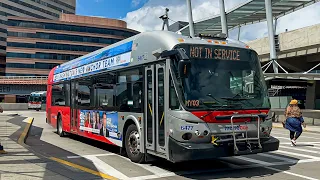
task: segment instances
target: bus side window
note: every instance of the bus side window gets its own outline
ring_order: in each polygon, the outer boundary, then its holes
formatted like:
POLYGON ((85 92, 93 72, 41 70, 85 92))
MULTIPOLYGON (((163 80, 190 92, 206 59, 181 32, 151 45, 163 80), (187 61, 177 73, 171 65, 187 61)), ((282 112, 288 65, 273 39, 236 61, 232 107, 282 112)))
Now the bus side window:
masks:
POLYGON ((117 83, 116 90, 116 106, 119 108, 120 112, 142 112, 142 95, 143 81, 143 77, 142 70, 140 69, 135 69, 133 70, 129 70, 118 73, 117 83))
POLYGON ((56 85, 52 85, 52 106, 65 106, 65 93, 63 84, 54 84, 56 85))
POLYGON ((179 109, 180 105, 178 98, 176 94, 176 93, 173 82, 171 75, 170 74, 169 80, 170 78, 170 82, 169 97, 170 98, 169 105, 171 110, 175 110, 179 109))
POLYGON ((115 98, 114 94, 115 88, 115 81, 116 76, 113 74, 110 73, 106 74, 101 75, 103 76, 98 76, 93 87, 94 87, 94 103, 95 107, 101 108, 104 110, 114 110, 115 102, 115 98))

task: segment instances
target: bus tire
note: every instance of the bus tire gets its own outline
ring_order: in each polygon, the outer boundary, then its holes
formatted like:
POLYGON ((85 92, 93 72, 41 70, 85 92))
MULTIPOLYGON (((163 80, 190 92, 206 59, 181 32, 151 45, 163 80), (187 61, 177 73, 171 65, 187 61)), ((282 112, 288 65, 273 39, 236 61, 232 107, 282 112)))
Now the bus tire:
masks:
POLYGON ((136 163, 142 163, 144 160, 144 153, 141 153, 139 149, 140 145, 140 136, 137 128, 136 125, 132 124, 128 127, 128 128, 125 135, 125 147, 127 155, 131 161, 135 162, 136 163))
POLYGON ((62 128, 62 120, 60 115, 59 114, 57 121, 57 133, 60 137, 64 137, 65 135, 65 133, 62 128))

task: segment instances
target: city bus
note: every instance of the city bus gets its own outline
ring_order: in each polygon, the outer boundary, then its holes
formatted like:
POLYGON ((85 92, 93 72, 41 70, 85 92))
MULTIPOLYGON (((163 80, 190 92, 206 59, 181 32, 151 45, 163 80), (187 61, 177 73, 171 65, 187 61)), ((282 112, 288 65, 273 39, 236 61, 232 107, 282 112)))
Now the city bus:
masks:
POLYGON ((37 92, 32 92, 29 97, 28 100, 28 109, 34 109, 38 111, 42 109, 45 110, 46 108, 46 91, 35 91, 37 92))
POLYGON ((56 129, 58 135, 74 134, 120 147, 120 152, 126 153, 131 161, 140 163, 156 159, 160 157, 175 163, 177 162, 253 154, 277 150, 279 146, 279 140, 270 135, 272 128, 272 121, 270 117, 270 102, 267 91, 267 86, 261 68, 257 53, 245 44, 228 38, 222 35, 203 35, 193 38, 167 31, 144 32, 57 66, 50 71, 48 79, 46 121, 56 129))

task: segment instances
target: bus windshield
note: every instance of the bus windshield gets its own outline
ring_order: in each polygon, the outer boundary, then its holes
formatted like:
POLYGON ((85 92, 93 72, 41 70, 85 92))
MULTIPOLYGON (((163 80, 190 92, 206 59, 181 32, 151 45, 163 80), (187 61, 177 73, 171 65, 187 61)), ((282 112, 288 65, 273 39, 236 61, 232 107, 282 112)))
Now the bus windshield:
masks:
POLYGON ((258 109, 270 108, 270 103, 267 96, 267 89, 259 63, 258 55, 250 49, 246 49, 231 47, 214 46, 192 45, 182 45, 182 47, 186 52, 190 59, 190 67, 187 76, 179 77, 179 75, 177 67, 178 61, 174 59, 172 66, 175 72, 180 89, 178 90, 182 95, 182 100, 186 108, 199 110, 220 109, 230 108, 235 109, 258 109))

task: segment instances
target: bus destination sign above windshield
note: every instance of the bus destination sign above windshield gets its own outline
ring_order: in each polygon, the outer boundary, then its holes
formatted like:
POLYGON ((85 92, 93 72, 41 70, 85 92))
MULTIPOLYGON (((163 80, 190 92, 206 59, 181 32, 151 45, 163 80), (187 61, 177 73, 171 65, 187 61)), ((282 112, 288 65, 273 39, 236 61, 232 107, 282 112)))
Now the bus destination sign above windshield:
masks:
POLYGON ((240 60, 241 58, 240 54, 240 50, 238 49, 228 47, 216 46, 211 47, 209 46, 190 46, 190 49, 188 53, 190 58, 210 59, 223 60, 240 60))

